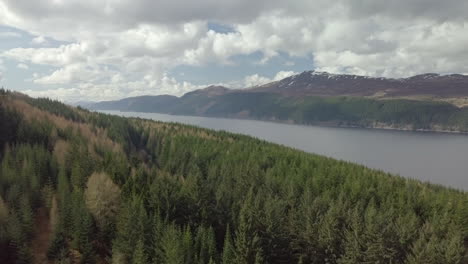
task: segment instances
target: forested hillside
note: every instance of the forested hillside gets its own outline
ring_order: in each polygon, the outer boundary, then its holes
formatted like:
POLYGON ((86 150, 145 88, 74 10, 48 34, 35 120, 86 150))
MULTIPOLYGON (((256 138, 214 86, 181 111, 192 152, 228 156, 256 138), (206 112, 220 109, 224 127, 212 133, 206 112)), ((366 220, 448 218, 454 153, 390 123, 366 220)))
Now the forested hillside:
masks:
POLYGON ((220 264, 271 263, 467 263, 468 221, 468 193, 391 175, 353 164, 306 153, 244 136, 183 125, 125 118, 90 112, 80 108, 73 108, 48 99, 32 99, 23 95, 0 90, 0 263, 216 263, 220 264))
POLYGON ((195 94, 187 94, 181 97, 154 96, 129 98, 118 101, 104 102, 88 105, 90 109, 164 113, 179 115, 197 115, 201 116, 239 118, 274 121, 313 125, 362 127, 373 128, 385 128, 411 130, 452 131, 463 132, 468 132, 468 107, 459 107, 447 102, 424 100, 394 99, 382 99, 358 97, 340 96, 327 97, 315 96, 296 97, 292 96, 283 96, 275 93, 234 91, 219 95, 208 96, 202 91, 195 94))

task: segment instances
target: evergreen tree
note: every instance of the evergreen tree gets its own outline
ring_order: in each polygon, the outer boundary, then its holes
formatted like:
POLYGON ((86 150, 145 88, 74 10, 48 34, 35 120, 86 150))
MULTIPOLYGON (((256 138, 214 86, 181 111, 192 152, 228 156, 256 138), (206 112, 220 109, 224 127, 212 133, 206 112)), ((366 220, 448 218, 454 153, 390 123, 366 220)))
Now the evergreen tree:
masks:
POLYGON ((59 210, 59 223, 62 228, 64 232, 68 233, 71 229, 72 223, 72 208, 71 204, 72 200, 71 199, 70 186, 68 178, 64 169, 59 169, 57 189, 58 194, 59 210))
POLYGON ((234 243, 232 241, 230 229, 229 224, 228 225, 226 229, 226 230, 223 248, 222 260, 222 264, 233 264, 237 263, 235 261, 236 254, 235 249, 232 243, 234 243))
POLYGON ((81 252, 82 256, 81 261, 84 263, 93 261, 93 255, 94 251, 92 243, 93 240, 94 226, 93 220, 91 215, 86 208, 84 202, 82 193, 79 191, 74 191, 72 195, 72 206, 73 204, 72 215, 73 221, 72 232, 73 246, 81 252))
POLYGON ((253 195, 253 190, 251 189, 248 194, 243 206, 240 211, 238 228, 236 234, 235 241, 236 263, 252 263, 255 258, 255 250, 258 244, 259 238, 254 227, 253 204, 254 200, 253 195))
POLYGON ((33 229, 34 220, 34 216, 28 197, 25 195, 23 195, 20 202, 20 217, 22 225, 22 229, 26 236, 29 237, 32 235, 33 229))
POLYGON ((137 243, 133 255, 131 264, 146 264, 148 263, 148 259, 144 243, 142 239, 139 239, 137 243))
POLYGON ((126 261, 130 261, 134 254, 135 246, 140 239, 145 247, 145 255, 148 252, 147 247, 149 247, 146 242, 147 241, 147 236, 151 231, 148 225, 149 221, 142 200, 138 198, 134 198, 124 203, 117 217, 116 232, 117 230, 116 236, 113 242, 113 249, 112 247, 113 254, 126 261))
POLYGON ((162 262, 162 261, 164 254, 163 250, 161 246, 162 236, 163 238, 163 232, 165 228, 164 224, 158 212, 156 212, 153 217, 150 243, 152 255, 152 261, 155 263, 162 262))
POLYGON ((447 234, 447 238, 445 243, 443 244, 445 248, 444 249, 445 253, 444 254, 444 263, 451 264, 462 263, 462 260, 465 253, 465 249, 464 242, 462 238, 462 236, 459 231, 459 229, 455 229, 457 230, 452 230, 447 234))
POLYGON ((183 261, 187 264, 192 263, 194 263, 194 253, 192 233, 189 226, 186 226, 185 230, 182 236, 182 239, 183 249, 185 253, 185 261, 183 261))
POLYGON ((169 225, 164 231, 163 236, 161 240, 161 247, 163 254, 162 259, 162 263, 181 264, 185 263, 185 253, 182 242, 181 237, 181 233, 177 227, 173 225, 169 225))
MULTIPOLYGON (((57 263, 74 263, 79 256, 81 263, 101 262, 111 257, 113 263, 349 263, 464 263, 468 237, 468 195, 464 192, 393 176, 349 163, 300 152, 240 135, 212 131, 189 126, 118 117, 70 107, 51 100, 32 99, 6 90, 0 101, 0 262, 31 261, 31 236, 36 229, 34 211, 49 208, 52 230, 49 257, 57 263), (66 145, 58 166, 55 161, 60 152, 55 150, 59 140, 66 145)), ((396 101, 362 106, 353 101, 346 107, 368 108, 389 113, 391 122, 399 123, 402 118, 392 119, 393 108, 406 111, 405 105, 396 101)), ((319 104, 327 104, 336 115, 336 101, 348 103, 349 98, 330 98, 310 102, 314 117, 300 117, 305 120, 319 120, 321 113, 314 108, 319 104)), ((465 116, 468 111, 459 108, 459 116, 465 116)), ((413 116, 421 124, 427 122, 413 116)))

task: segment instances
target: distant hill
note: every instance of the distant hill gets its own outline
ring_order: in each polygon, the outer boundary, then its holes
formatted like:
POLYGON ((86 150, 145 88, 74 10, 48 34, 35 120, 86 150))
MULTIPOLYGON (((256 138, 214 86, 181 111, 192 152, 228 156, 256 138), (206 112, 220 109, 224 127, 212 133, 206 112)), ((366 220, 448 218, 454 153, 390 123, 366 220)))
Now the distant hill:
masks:
POLYGON ((143 96, 127 98, 121 100, 115 101, 105 101, 92 104, 89 103, 81 106, 92 108, 94 109, 107 110, 115 110, 117 109, 123 111, 135 111, 146 112, 163 111, 163 109, 167 109, 169 107, 178 100, 177 97, 168 95, 163 95, 159 96, 143 96))
POLYGON ((307 71, 300 74, 285 78, 279 81, 266 84, 248 90, 259 92, 272 92, 290 96, 377 96, 393 97, 398 96, 420 96, 453 97, 468 96, 468 76, 458 74, 446 75, 441 75, 432 73, 422 74, 407 78, 396 79, 388 78, 378 78, 365 76, 332 74, 327 72, 307 71))
POLYGON ((182 115, 193 115, 253 119, 305 124, 340 126, 351 126, 413 130, 456 131, 468 131, 468 108, 462 107, 468 104, 468 76, 456 74, 451 75, 425 74, 399 79, 380 78, 352 75, 341 75, 312 71, 308 71, 278 81, 259 86, 242 89, 230 89, 220 86, 213 86, 190 92, 180 97, 166 95, 133 97, 115 101, 101 102, 84 106, 94 110, 110 110, 151 112, 182 115))

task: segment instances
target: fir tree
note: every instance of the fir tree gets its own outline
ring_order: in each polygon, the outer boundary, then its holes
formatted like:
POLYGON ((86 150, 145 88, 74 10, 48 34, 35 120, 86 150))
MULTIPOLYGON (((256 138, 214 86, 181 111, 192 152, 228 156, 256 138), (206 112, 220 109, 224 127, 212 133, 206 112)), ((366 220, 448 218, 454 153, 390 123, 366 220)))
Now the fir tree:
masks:
POLYGON ((142 239, 139 239, 137 243, 133 255, 131 264, 146 264, 148 263, 148 259, 144 243, 142 239))
POLYGON ((233 247, 230 229, 229 224, 228 225, 226 229, 226 230, 223 248, 222 260, 222 264, 234 264, 236 263, 235 260, 236 255, 234 247, 233 247))

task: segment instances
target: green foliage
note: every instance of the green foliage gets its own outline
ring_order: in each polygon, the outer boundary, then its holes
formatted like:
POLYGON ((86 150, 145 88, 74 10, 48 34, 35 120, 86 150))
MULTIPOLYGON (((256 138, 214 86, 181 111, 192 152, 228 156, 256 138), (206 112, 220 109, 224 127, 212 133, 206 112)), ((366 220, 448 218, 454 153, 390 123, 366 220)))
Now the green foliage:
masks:
POLYGON ((144 241, 140 239, 137 243, 136 246, 132 259, 132 264, 144 264, 148 263, 148 259, 144 243, 144 241))
POLYGON ((72 222, 71 229, 71 234, 72 244, 73 248, 77 249, 82 255, 81 262, 84 263, 92 262, 93 258, 93 249, 92 245, 94 230, 94 224, 93 219, 86 207, 85 202, 83 198, 83 194, 79 191, 73 191, 71 198, 71 208, 72 206, 71 215, 72 222))
POLYGON ((249 92, 231 92, 216 96, 200 96, 195 93, 189 93, 180 98, 144 97, 134 99, 129 102, 125 100, 118 102, 112 102, 95 105, 100 109, 108 109, 124 111, 134 111, 164 113, 187 115, 198 115, 222 117, 236 117, 266 120, 295 122, 301 124, 313 124, 339 126, 378 127, 386 126, 403 129, 427 129, 468 131, 468 107, 459 108, 449 103, 444 102, 402 99, 381 99, 345 96, 326 97, 314 96, 285 96, 277 93, 257 92, 251 91, 249 92))
POLYGON ((85 121, 78 111, 67 105, 59 101, 46 98, 41 98, 33 99, 26 96, 26 101, 33 106, 51 113, 55 115, 63 117, 72 121, 79 122, 85 121))
MULTIPOLYGON (((297 151, 244 136, 187 126, 116 117, 67 108, 55 102, 27 99, 29 103, 53 114, 59 114, 81 126, 89 126, 91 135, 83 135, 73 127, 61 128, 51 119, 26 120, 17 109, 7 107, 9 93, 0 96, 2 112, 14 113, 6 129, 0 130, 6 136, 1 150, 0 180, 0 257, 11 262, 31 261, 31 240, 36 229, 35 210, 48 208, 52 196, 57 198, 58 219, 49 245, 48 255, 52 262, 65 263, 79 258, 82 264, 110 260, 114 263, 361 263, 463 263, 467 251, 465 243, 468 239, 468 195, 463 192, 390 175, 353 164, 297 151), (58 164, 53 147, 58 138, 70 146, 58 164)), ((258 107, 250 113, 260 118, 272 110, 267 103, 272 100, 285 107, 270 113, 286 118, 292 116, 301 122, 326 122, 330 120, 346 120, 347 124, 365 125, 376 120, 393 124, 418 123, 423 127, 453 110, 445 104, 436 105, 401 101, 378 101, 350 98, 311 98, 280 100, 258 95, 258 107), (301 112, 293 112, 296 104, 300 104, 301 112)), ((253 102, 247 102, 241 107, 233 105, 217 106, 219 111, 237 111, 253 102)), ((0 112, 2 120, 10 118, 0 112)), ((239 104, 245 99, 238 95, 239 104)))
POLYGON ((127 201, 123 204, 117 219, 116 229, 117 233, 114 241, 112 250, 114 254, 118 254, 121 259, 125 261, 129 261, 134 257, 135 245, 141 241, 145 246, 149 244, 146 240, 146 234, 151 232, 150 231, 149 219, 141 199, 135 198, 127 201))
POLYGON ((4 148, 7 143, 12 143, 16 142, 18 136, 16 133, 20 124, 22 121, 21 115, 17 112, 4 107, 0 102, 0 154, 4 148))
POLYGON ((226 233, 224 237, 224 241, 222 255, 222 264, 236 264, 235 259, 236 255, 235 250, 231 236, 231 232, 229 226, 229 224, 226 229, 226 233))

